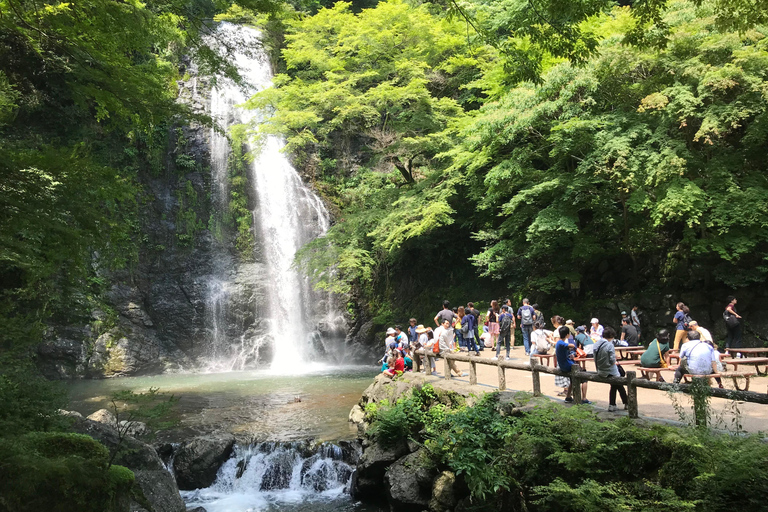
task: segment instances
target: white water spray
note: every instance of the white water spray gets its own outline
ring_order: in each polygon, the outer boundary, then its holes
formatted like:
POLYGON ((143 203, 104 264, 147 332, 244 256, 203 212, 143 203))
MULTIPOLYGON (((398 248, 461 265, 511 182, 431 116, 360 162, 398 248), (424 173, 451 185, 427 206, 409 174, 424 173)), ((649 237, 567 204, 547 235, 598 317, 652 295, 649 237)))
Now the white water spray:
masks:
MULTIPOLYGON (((235 370, 244 368, 258 359, 259 348, 271 343, 272 351, 271 371, 278 373, 301 373, 320 362, 330 350, 328 343, 343 336, 343 316, 336 310, 332 296, 314 291, 307 277, 301 274, 293 265, 296 253, 303 245, 326 232, 330 225, 328 212, 319 197, 305 185, 282 151, 284 144, 278 136, 266 135, 260 141, 259 147, 249 146, 255 153, 249 169, 249 179, 256 205, 253 211, 253 223, 257 246, 255 253, 262 261, 266 282, 264 293, 268 305, 255 313, 260 325, 236 342, 224 334, 224 319, 229 299, 227 283, 224 279, 212 279, 209 285, 208 308, 212 316, 210 323, 212 342, 208 366, 214 369, 235 370)), ((211 114, 225 128, 241 123, 257 125, 264 113, 244 110, 238 106, 253 94, 271 86, 271 72, 267 56, 259 49, 259 32, 249 28, 223 23, 217 31, 220 38, 243 42, 251 48, 251 52, 239 52, 234 55, 234 63, 249 86, 244 89, 222 79, 212 91, 211 114)), ((211 142, 214 207, 221 213, 227 210, 229 199, 228 171, 229 141, 224 135, 212 131, 211 142)))

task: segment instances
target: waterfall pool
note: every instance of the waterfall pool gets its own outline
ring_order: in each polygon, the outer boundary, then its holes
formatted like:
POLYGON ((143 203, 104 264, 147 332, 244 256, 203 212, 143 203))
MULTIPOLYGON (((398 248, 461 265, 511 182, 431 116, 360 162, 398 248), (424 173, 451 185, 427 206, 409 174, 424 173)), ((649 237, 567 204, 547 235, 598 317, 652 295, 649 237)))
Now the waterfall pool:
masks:
POLYGON ((348 422, 348 414, 378 370, 370 366, 330 366, 322 365, 312 369, 303 368, 301 374, 275 374, 267 370, 259 370, 221 373, 184 373, 96 380, 70 381, 69 386, 71 408, 87 416, 102 408, 111 409, 110 399, 114 393, 126 390, 145 392, 150 388, 158 388, 160 393, 173 394, 180 400, 174 407, 176 425, 158 434, 159 441, 178 441, 198 435, 219 431, 232 432, 240 442, 277 441, 291 441, 312 438, 319 441, 353 439, 356 433, 348 422))
POLYGON ((160 392, 174 395, 180 399, 174 407, 177 425, 158 434, 158 441, 180 442, 194 436, 217 431, 233 432, 239 440, 232 458, 222 466, 213 485, 209 488, 182 492, 182 496, 189 507, 203 506, 207 512, 380 512, 385 509, 357 503, 348 495, 348 487, 353 466, 348 465, 334 441, 355 439, 356 432, 347 421, 348 414, 378 370, 369 366, 323 366, 299 374, 277 374, 264 370, 217 373, 187 373, 69 382, 70 407, 86 416, 102 408, 110 409, 110 396, 119 391, 145 392, 151 388, 159 388, 160 392), (318 444, 308 453, 306 439, 329 442, 318 444))

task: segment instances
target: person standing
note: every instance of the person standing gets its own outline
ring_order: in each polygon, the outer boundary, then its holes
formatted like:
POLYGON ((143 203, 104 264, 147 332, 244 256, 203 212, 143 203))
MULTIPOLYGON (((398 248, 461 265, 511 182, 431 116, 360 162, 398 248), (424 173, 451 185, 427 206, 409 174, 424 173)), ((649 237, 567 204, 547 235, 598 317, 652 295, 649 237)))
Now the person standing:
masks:
POLYGON ((499 326, 500 330, 499 339, 497 344, 496 355, 492 360, 498 360, 500 355, 501 345, 504 344, 506 349, 506 360, 510 360, 510 350, 514 345, 514 338, 515 320, 510 307, 506 305, 502 307, 502 312, 499 318, 499 326))
POLYGON ((682 302, 676 303, 676 312, 673 318, 673 321, 676 325, 674 344, 673 346, 675 350, 678 350, 681 342, 685 343, 687 332, 686 328, 688 312, 689 312, 688 307, 682 302))
MULTIPOLYGON (((595 342, 594 347, 594 360, 599 377, 622 377, 623 371, 616 363, 615 351, 613 341, 615 337, 615 331, 609 326, 604 329, 603 334, 603 338, 595 342)), ((614 412, 617 410, 616 401, 616 393, 618 392, 626 409, 628 399, 624 386, 619 384, 611 384, 609 395, 609 405, 608 412, 614 412)))
POLYGON ((443 304, 443 309, 435 316, 434 320, 436 326, 440 327, 446 318, 449 322, 453 322, 456 316, 450 308, 450 302, 444 299, 443 304))
POLYGON ((635 328, 637 332, 638 338, 638 342, 640 342, 641 336, 641 323, 639 317, 639 310, 637 305, 632 307, 630 313, 631 323, 635 328))
POLYGON ((467 306, 465 311, 470 314, 474 317, 474 327, 475 325, 474 333, 474 337, 476 342, 479 346, 479 350, 483 351, 484 349, 483 344, 479 342, 480 338, 479 329, 480 312, 474 306, 474 302, 468 302, 467 306))
POLYGON ((408 340, 412 349, 413 345, 418 341, 419 334, 416 332, 417 328, 417 321, 414 317, 409 320, 408 335, 408 340))
POLYGON ((638 346, 639 342, 636 328, 631 324, 631 318, 627 316, 622 319, 621 340, 626 342, 627 346, 634 347, 638 346))
POLYGON ((455 338, 458 345, 461 350, 467 347, 466 341, 466 337, 462 331, 463 319, 467 316, 472 316, 466 314, 464 306, 460 306, 454 311, 458 316, 454 318, 453 325, 455 334, 455 338))
POLYGON ((530 302, 528 298, 523 298, 522 305, 517 312, 517 317, 520 321, 520 323, 525 351, 526 355, 530 355, 530 337, 536 316, 534 308, 530 306, 530 302))
POLYGON ((741 343, 742 331, 741 322, 742 316, 739 315, 736 309, 737 299, 733 296, 728 296, 728 303, 723 314, 726 325, 727 333, 726 344, 726 348, 741 348, 741 343))
POLYGON ((474 338, 474 316, 470 314, 464 314, 464 308, 460 307, 459 309, 462 314, 461 326, 460 327, 461 335, 463 336, 465 345, 467 347, 467 351, 474 351, 477 356, 479 356, 479 350, 474 338))
POLYGON ((500 330, 499 327, 498 318, 500 314, 500 308, 497 300, 492 300, 487 315, 488 324, 490 337, 492 345, 492 350, 496 350, 500 330))

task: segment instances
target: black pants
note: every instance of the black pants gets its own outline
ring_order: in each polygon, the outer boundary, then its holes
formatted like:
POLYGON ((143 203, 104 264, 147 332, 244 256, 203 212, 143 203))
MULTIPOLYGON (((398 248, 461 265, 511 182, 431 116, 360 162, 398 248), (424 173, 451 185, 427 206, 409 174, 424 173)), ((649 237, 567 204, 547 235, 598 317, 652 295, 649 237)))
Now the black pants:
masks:
MULTIPOLYGON (((626 391, 623 385, 616 385, 612 384, 610 387, 609 396, 609 405, 616 406, 616 393, 618 392, 623 402, 626 406, 628 400, 626 391)), ((624 377, 625 372, 621 365, 617 365, 620 375, 624 377)))
POLYGON ((726 324, 727 331, 726 344, 726 348, 741 348, 742 334, 741 322, 735 326, 731 327, 726 324))

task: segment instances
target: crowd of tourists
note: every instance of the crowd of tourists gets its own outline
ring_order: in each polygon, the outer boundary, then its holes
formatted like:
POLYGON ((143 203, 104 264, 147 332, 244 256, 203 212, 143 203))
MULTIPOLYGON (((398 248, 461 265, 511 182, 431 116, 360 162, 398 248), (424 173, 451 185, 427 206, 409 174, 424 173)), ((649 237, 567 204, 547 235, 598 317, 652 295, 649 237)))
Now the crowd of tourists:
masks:
MULTIPOLYGON (((590 358, 594 360, 598 375, 621 377, 626 373, 617 362, 615 347, 641 347, 641 322, 638 307, 622 312, 620 333, 610 326, 603 326, 598 318, 591 318, 589 325, 579 325, 558 315, 550 317, 551 327, 547 323, 537 304, 531 304, 526 297, 515 311, 510 298, 503 301, 493 300, 484 316, 471 302, 453 309, 448 301, 443 301, 443 307, 434 317, 435 328, 417 323, 412 317, 406 330, 399 325, 387 330, 384 355, 381 360, 383 372, 391 377, 413 369, 414 352, 421 349, 435 356, 423 359, 431 364, 429 371, 435 374, 435 357, 441 357, 449 353, 463 351, 477 355, 486 348, 496 352, 491 360, 499 360, 504 346, 506 360, 510 359, 511 350, 515 349, 515 332, 518 326, 522 334, 522 346, 527 356, 550 354, 552 350, 558 366, 564 373, 569 373, 581 358, 590 358)), ((675 373, 674 381, 679 382, 684 374, 709 375, 722 371, 718 350, 710 331, 691 318, 689 308, 680 301, 672 321, 675 326, 673 337, 667 329, 659 330, 639 359, 641 366, 647 368, 661 368, 670 366, 670 350, 679 351, 680 363, 675 373)), ((741 345, 740 316, 736 310, 737 299, 730 296, 723 315, 728 333, 726 347, 737 348, 741 345)), ((609 388, 609 411, 618 411, 616 399, 618 393, 626 409, 627 397, 624 386, 616 384, 609 388)), ((565 397, 565 402, 573 402, 571 380, 566 376, 556 375, 555 384, 562 389, 558 394, 565 397)), ((455 360, 448 359, 450 371, 457 376, 467 376, 459 370, 455 360)), ((587 382, 581 384, 582 403, 591 403, 587 398, 587 382)), ((717 376, 718 385, 722 388, 722 383, 717 376)))

